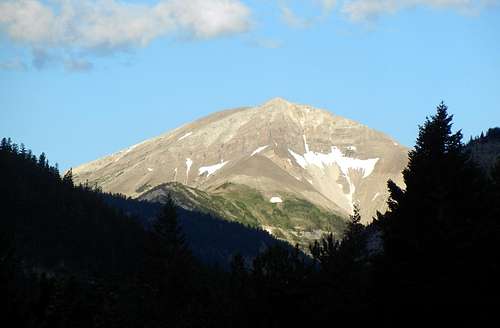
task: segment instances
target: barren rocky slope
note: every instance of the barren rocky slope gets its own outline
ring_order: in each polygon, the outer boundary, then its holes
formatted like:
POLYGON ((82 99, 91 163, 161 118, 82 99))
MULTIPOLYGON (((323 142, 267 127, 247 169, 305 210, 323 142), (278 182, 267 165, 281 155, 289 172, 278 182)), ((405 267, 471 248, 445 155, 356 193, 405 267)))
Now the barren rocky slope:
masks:
MULTIPOLYGON (((388 136, 356 122, 310 106, 293 104, 279 97, 260 106, 222 111, 176 129, 158 137, 151 139, 109 156, 81 166, 73 170, 75 181, 96 184, 105 191, 121 193, 132 197, 155 200, 154 191, 166 183, 178 183, 189 187, 194 193, 201 192, 227 200, 231 195, 244 194, 246 190, 257 193, 266 206, 287 212, 290 217, 296 214, 283 210, 291 206, 289 201, 300 200, 315 207, 323 213, 331 213, 332 217, 346 217, 352 212, 354 204, 359 204, 364 221, 369 222, 376 211, 385 211, 387 196, 386 181, 392 178, 398 185, 402 183, 401 171, 407 164, 407 149, 388 136)), ((286 227, 268 226, 268 222, 257 215, 259 208, 252 208, 253 218, 249 219, 273 233, 289 240, 291 235, 302 236, 306 233, 318 235, 325 230, 323 225, 312 225, 292 219, 286 227)), ((237 200, 244 203, 247 196, 237 200)), ((192 196, 192 202, 198 196, 192 196)))

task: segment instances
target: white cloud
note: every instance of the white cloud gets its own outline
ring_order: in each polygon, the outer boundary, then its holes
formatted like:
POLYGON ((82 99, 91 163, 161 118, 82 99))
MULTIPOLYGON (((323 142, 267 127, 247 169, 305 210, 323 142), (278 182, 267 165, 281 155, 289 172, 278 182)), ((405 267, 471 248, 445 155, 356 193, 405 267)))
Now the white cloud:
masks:
POLYGON ((341 11, 344 14, 352 21, 359 22, 370 20, 378 17, 384 14, 393 14, 402 10, 423 6, 434 8, 451 9, 456 10, 462 13, 469 13, 476 12, 486 3, 484 2, 472 0, 351 0, 343 3, 341 11))
MULTIPOLYGON (((141 0, 0 0, 0 32, 16 43, 31 49, 31 62, 33 67, 40 69, 61 62, 68 71, 83 71, 91 69, 93 65, 89 60, 93 55, 111 54, 149 45, 153 40, 165 36, 180 36, 198 39, 207 39, 226 35, 243 33, 251 28, 251 9, 240 0, 160 0, 145 2, 141 0)), ((393 14, 403 10, 418 7, 428 7, 454 10, 463 13, 476 13, 489 5, 498 3, 498 0, 305 0, 276 0, 283 21, 289 26, 296 28, 306 28, 324 20, 335 11, 339 15, 343 15, 353 22, 366 22, 385 14, 393 14)), ((28 61, 11 60, 0 63, 0 69, 24 69, 28 61)), ((262 38, 252 43, 258 46, 269 48, 278 48, 282 46, 281 42, 270 39, 262 38)))
MULTIPOLYGON (((310 17, 304 17, 298 14, 293 10, 291 6, 292 0, 279 0, 278 2, 281 14, 281 18, 288 26, 296 28, 306 28, 312 26, 312 25, 321 21, 330 15, 336 5, 337 1, 335 0, 309 0, 305 1, 306 5, 308 3, 320 9, 320 12, 316 16, 310 17)), ((304 2, 303 0, 300 2, 304 2)))
POLYGON ((333 10, 336 5, 336 0, 318 0, 322 8, 325 12, 329 13, 333 10))
POLYGON ((281 8, 281 15, 282 19, 288 26, 296 28, 305 28, 309 27, 312 23, 312 20, 306 18, 300 17, 297 15, 295 13, 290 7, 283 5, 281 8))
POLYGON ((403 10, 419 7, 427 7, 437 9, 444 9, 453 10, 461 14, 477 14, 486 7, 498 4, 500 0, 344 0, 340 1, 334 0, 278 0, 278 4, 281 12, 281 18, 288 26, 296 28, 306 28, 325 19, 333 12, 338 3, 337 14, 343 15, 351 21, 356 23, 370 21, 386 14, 394 14, 403 10), (299 13, 298 9, 292 9, 292 4, 296 5, 300 3, 303 5, 314 5, 321 10, 316 16, 310 17, 305 17, 299 13))
MULTIPOLYGON (((114 0, 53 0, 48 2, 40 0, 0 0, 0 29, 13 41, 39 50, 60 49, 85 53, 94 52, 113 52, 131 48, 147 46, 151 41, 161 36, 182 34, 195 38, 212 38, 224 35, 246 32, 250 25, 250 9, 238 0, 160 0, 151 5, 114 0)), ((39 61, 40 66, 44 61, 39 61)))

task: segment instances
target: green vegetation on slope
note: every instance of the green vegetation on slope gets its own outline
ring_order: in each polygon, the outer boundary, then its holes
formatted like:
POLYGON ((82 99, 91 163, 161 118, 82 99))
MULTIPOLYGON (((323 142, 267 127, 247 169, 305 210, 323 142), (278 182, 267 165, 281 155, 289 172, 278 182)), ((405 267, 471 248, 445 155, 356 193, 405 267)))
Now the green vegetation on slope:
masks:
POLYGON ((339 215, 320 208, 305 200, 289 194, 282 194, 283 203, 273 204, 258 191, 245 185, 230 183, 225 183, 209 192, 199 190, 177 183, 170 183, 157 187, 141 196, 141 199, 163 202, 170 192, 178 202, 186 207, 195 209, 221 217, 227 220, 241 223, 253 227, 260 227, 270 232, 277 237, 293 244, 299 244, 304 246, 328 233, 332 233, 341 236, 346 226, 345 219, 339 215))

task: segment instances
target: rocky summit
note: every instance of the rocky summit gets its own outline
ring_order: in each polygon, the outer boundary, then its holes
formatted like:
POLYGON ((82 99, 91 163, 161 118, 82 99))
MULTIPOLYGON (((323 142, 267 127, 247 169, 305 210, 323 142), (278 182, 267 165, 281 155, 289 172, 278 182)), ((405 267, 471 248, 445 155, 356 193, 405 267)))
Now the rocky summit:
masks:
POLYGON ((160 201, 170 192, 182 206, 210 212, 223 218, 261 227, 278 237, 293 242, 305 243, 318 238, 325 232, 341 233, 345 220, 353 211, 354 206, 358 204, 364 222, 369 222, 378 210, 384 212, 388 195, 387 180, 391 179, 402 186, 402 171, 406 165, 408 149, 387 135, 356 122, 310 106, 295 104, 277 97, 259 106, 221 111, 106 157, 75 168, 73 174, 76 182, 97 185, 107 192, 119 193, 135 198, 160 201))

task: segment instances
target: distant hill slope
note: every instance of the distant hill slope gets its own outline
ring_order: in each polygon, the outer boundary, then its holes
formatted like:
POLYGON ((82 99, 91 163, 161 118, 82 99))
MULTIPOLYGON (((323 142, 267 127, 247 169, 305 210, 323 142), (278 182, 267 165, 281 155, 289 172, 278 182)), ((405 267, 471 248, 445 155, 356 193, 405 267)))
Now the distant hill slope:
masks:
MULTIPOLYGON (((22 147, 7 144, 0 147, 0 238, 13 238, 16 252, 23 260, 36 266, 55 268, 83 273, 108 272, 115 274, 126 274, 137 270, 137 263, 141 263, 144 256, 144 227, 148 227, 158 211, 160 205, 101 193, 84 186, 78 187, 60 177, 57 169, 49 165, 44 155, 38 159, 22 147)), ((208 215, 179 208, 178 212, 181 225, 194 254, 205 262, 227 267, 232 255, 239 253, 247 258, 253 258, 269 245, 283 244, 264 231, 247 227, 239 223, 229 222, 208 215)))
POLYGON ((487 133, 475 138, 471 139, 466 146, 466 150, 470 151, 472 159, 483 169, 488 172, 493 166, 496 160, 500 159, 500 127, 490 128, 487 133))
MULTIPOLYGON (((216 264, 227 269, 233 256, 238 253, 248 260, 253 258, 264 250, 273 245, 280 245, 286 248, 292 247, 284 242, 278 240, 266 231, 255 227, 247 226, 238 222, 230 222, 219 218, 212 212, 200 212, 178 207, 177 211, 179 218, 179 222, 186 237, 193 254, 207 264, 216 264)), ((106 203, 121 210, 128 216, 138 218, 145 228, 149 228, 161 206, 161 202, 136 200, 117 195, 104 194, 103 198, 106 203)))
POLYGON ((220 217, 232 222, 240 222, 250 227, 262 229, 279 238, 287 241, 293 245, 298 244, 307 249, 308 245, 328 233, 338 234, 340 239, 340 233, 345 230, 346 222, 341 216, 322 209, 303 199, 298 198, 292 194, 285 194, 283 202, 274 204, 263 198, 262 194, 248 186, 229 183, 225 183, 212 192, 208 193, 179 183, 171 183, 158 186, 140 196, 138 199, 161 203, 166 200, 168 194, 172 195, 176 201, 189 211, 194 210, 220 217))
MULTIPOLYGON (((92 185, 96 184, 107 192, 120 193, 134 198, 149 199, 156 187, 170 183, 180 183, 186 186, 185 190, 200 190, 219 205, 224 203, 231 207, 238 201, 238 213, 246 206, 252 214, 245 218, 238 214, 234 219, 243 222, 258 222, 261 227, 291 242, 296 240, 295 236, 320 236, 331 221, 322 219, 325 215, 319 215, 319 221, 303 222, 290 218, 290 225, 278 218, 285 207, 290 208, 292 202, 306 204, 316 213, 330 213, 331 217, 347 218, 355 204, 359 204, 364 222, 370 222, 376 211, 384 211, 386 207, 388 178, 402 184, 401 172, 406 165, 408 149, 386 135, 354 121, 305 105, 294 104, 276 97, 260 106, 222 111, 185 125, 167 133, 106 157, 81 166, 74 169, 75 181, 82 183, 87 181, 92 185), (232 192, 223 192, 228 182, 233 190, 237 186, 239 199, 234 199, 232 192), (258 198, 265 213, 256 213, 253 202, 258 198), (274 210, 277 217, 270 220, 265 217, 274 210), (243 196, 244 185, 250 195, 243 196)), ((231 216, 231 209, 219 209, 218 215, 227 218, 231 216)))

